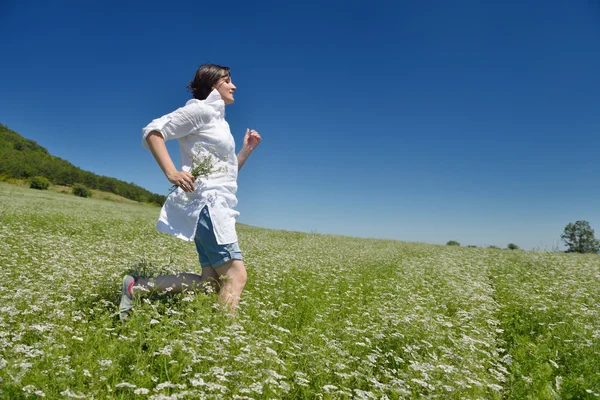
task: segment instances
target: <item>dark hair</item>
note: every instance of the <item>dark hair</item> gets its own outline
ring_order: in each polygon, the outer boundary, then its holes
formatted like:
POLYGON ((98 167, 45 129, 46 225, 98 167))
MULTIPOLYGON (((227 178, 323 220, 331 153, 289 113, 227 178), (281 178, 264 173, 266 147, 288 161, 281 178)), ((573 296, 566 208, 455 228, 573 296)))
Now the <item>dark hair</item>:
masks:
POLYGON ((188 83, 187 88, 191 91, 194 98, 200 100, 205 100, 213 89, 213 86, 223 77, 229 76, 231 68, 214 64, 205 64, 200 66, 196 72, 193 80, 188 83))

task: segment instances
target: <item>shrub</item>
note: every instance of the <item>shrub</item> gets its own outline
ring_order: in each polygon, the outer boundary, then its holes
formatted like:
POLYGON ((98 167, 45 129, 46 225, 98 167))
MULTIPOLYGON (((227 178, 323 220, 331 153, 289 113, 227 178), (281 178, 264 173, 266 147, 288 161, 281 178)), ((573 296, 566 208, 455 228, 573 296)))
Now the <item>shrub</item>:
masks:
POLYGON ((84 197, 88 198, 91 194, 90 190, 86 187, 85 186, 78 183, 77 183, 73 185, 72 190, 73 194, 77 196, 84 197))
POLYGON ((42 176, 36 176, 29 179, 29 187, 33 189, 43 190, 47 190, 51 183, 48 179, 42 176))
POLYGON ((452 240, 451 240, 446 243, 447 246, 460 246, 460 243, 456 241, 452 240))
POLYGON ((513 243, 509 243, 507 246, 508 249, 511 250, 518 250, 519 248, 519 246, 513 243))

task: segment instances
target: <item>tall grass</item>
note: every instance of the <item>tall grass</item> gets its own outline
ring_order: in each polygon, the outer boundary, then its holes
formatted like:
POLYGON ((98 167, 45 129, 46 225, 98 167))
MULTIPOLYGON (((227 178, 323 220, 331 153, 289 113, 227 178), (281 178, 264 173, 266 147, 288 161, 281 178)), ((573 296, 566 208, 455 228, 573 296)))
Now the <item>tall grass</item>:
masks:
POLYGON ((0 184, 0 398, 35 398, 269 399, 431 398, 470 399, 531 398, 594 398, 600 396, 600 257, 440 246, 268 230, 239 225, 239 236, 250 278, 237 317, 232 319, 215 307, 215 295, 188 293, 172 296, 156 296, 139 300, 131 318, 125 325, 111 315, 116 311, 123 274, 133 270, 145 275, 200 271, 193 245, 155 232, 157 208, 90 199, 0 184))

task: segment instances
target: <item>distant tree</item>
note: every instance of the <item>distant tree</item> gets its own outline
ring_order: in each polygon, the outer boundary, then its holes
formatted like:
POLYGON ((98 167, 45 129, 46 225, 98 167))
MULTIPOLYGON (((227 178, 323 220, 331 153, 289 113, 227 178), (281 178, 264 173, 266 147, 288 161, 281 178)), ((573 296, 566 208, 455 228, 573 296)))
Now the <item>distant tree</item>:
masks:
POLYGON ((507 246, 508 249, 511 250, 518 250, 519 248, 519 246, 513 243, 509 243, 507 246))
POLYGON ((97 189, 98 185, 98 176, 92 173, 87 172, 83 174, 82 175, 82 181, 81 183, 83 184, 87 187, 93 189, 97 189))
POLYGON ((91 193, 85 186, 75 183, 77 184, 73 185, 72 191, 74 195, 81 197, 88 197, 92 194, 91 193))
POLYGON ((460 243, 456 241, 452 240, 451 240, 446 243, 447 246, 460 246, 460 243))
POLYGON ((19 151, 23 151, 24 150, 26 146, 24 141, 18 141, 13 143, 14 148, 19 151))
POLYGON ((564 232, 560 237, 568 248, 566 252, 571 253, 575 252, 580 253, 598 253, 600 250, 600 240, 596 239, 594 235, 594 231, 587 221, 580 220, 574 223, 570 223, 565 227, 564 232))
POLYGON ((48 179, 42 176, 36 176, 31 178, 30 178, 29 182, 30 184, 30 188, 34 189, 43 190, 47 190, 51 183, 48 179))

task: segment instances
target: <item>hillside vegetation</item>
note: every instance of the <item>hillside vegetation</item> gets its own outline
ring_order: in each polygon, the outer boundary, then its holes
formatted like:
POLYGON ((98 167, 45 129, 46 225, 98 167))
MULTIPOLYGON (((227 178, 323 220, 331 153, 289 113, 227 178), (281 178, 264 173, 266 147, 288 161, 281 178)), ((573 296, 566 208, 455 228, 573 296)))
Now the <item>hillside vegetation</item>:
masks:
POLYGON ((134 201, 162 205, 167 197, 152 193, 147 190, 132 183, 128 183, 111 177, 102 176, 83 170, 60 158, 53 156, 43 147, 39 145, 34 141, 27 139, 0 123, 0 176, 3 180, 14 179, 26 179, 31 177, 40 176, 46 177, 51 182, 56 185, 69 186, 79 183, 89 188, 112 193, 134 201))
POLYGON ((237 225, 249 277, 237 318, 232 319, 215 307, 215 295, 190 292, 174 296, 150 296, 137 301, 130 320, 123 324, 114 316, 120 296, 120 282, 127 271, 150 277, 166 273, 200 271, 193 243, 184 242, 155 231, 158 209, 135 204, 110 202, 0 184, 0 398, 222 399, 366 399, 433 398, 456 399, 591 399, 600 396, 600 260, 597 255, 529 252, 443 246, 269 230, 237 225))

